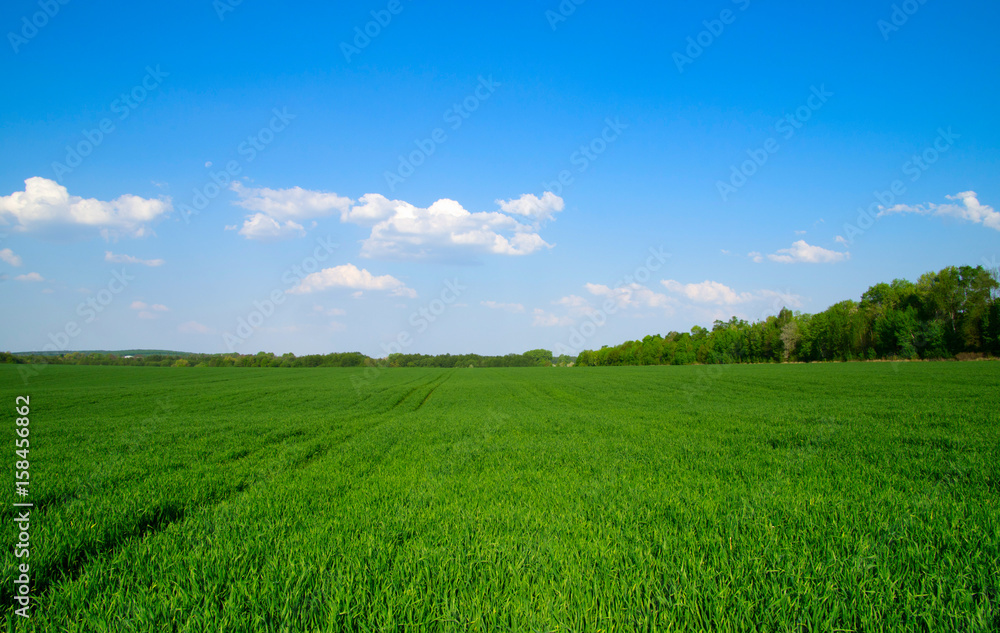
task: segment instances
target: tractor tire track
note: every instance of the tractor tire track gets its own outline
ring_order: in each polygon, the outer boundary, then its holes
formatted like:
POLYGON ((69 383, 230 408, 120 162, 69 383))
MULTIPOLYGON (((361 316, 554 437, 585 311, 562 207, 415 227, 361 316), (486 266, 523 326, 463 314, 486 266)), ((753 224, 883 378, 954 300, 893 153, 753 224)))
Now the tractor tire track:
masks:
POLYGON ((415 411, 419 410, 429 399, 436 389, 446 382, 451 378, 454 373, 454 370, 453 372, 446 374, 444 378, 432 386, 430 390, 421 401, 414 410, 415 411))

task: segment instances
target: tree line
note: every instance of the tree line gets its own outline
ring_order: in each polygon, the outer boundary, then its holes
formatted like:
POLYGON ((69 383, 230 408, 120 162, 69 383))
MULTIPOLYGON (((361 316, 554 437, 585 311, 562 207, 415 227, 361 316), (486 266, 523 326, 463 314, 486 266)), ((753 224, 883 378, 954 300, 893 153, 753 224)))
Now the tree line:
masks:
POLYGON ((509 354, 502 356, 484 356, 475 354, 453 355, 393 354, 383 359, 372 358, 359 352, 320 354, 298 356, 288 353, 279 356, 272 353, 262 352, 255 354, 143 353, 125 354, 109 352, 69 352, 58 354, 29 353, 25 354, 0 353, 0 363, 31 364, 88 365, 146 367, 260 367, 279 368, 325 367, 433 367, 440 368, 531 367, 558 364, 569 365, 573 359, 565 356, 555 359, 549 350, 532 350, 521 354, 509 354))
POLYGON ((901 279, 871 286, 858 301, 845 300, 817 314, 803 314, 784 308, 778 314, 753 323, 734 317, 727 321, 715 320, 711 330, 695 325, 690 332, 651 335, 639 340, 582 352, 575 358, 541 349, 500 356, 469 354, 392 354, 385 358, 373 358, 358 352, 304 355, 261 353, 253 354, 204 354, 155 351, 43 353, 14 354, 0 351, 0 363, 199 367, 411 367, 462 368, 565 366, 653 365, 835 361, 890 359, 937 359, 985 355, 1000 356, 1000 291, 997 271, 978 267, 960 266, 922 275, 916 283, 901 279))
POLYGON ((673 332, 579 353, 576 364, 582 366, 690 364, 837 361, 889 359, 936 359, 1000 354, 1000 306, 998 273, 981 267, 960 266, 923 274, 916 283, 901 279, 874 285, 863 294, 860 301, 842 301, 817 314, 794 313, 786 308, 762 321, 752 323, 733 317, 728 321, 715 320, 711 330, 696 325, 689 333, 673 332))

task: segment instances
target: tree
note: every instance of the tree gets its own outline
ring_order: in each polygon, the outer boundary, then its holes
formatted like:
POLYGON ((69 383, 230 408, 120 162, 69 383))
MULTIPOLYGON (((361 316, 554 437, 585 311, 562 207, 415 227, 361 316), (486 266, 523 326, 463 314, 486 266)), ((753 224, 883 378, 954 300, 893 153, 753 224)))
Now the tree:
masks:
POLYGON ((790 358, 801 338, 798 322, 793 319, 787 322, 781 329, 780 340, 781 338, 783 360, 787 362, 790 358))
POLYGON ((551 351, 542 349, 535 349, 524 353, 523 356, 530 360, 532 364, 543 367, 552 365, 553 356, 551 351))

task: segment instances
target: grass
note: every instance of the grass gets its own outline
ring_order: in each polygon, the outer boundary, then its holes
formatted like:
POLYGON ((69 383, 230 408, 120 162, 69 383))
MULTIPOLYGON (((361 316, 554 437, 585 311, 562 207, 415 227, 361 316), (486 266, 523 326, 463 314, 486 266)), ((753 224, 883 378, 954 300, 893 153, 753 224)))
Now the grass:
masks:
MULTIPOLYGON (((31 394, 32 572, 36 602, 30 624, 11 615, 14 557, 5 555, 0 583, 8 629, 48 631, 769 631, 1000 631, 1000 389, 1000 363, 876 363, 761 366, 458 370, 359 370, 191 369, 49 366, 24 389, 13 367, 0 366, 3 401, 10 403, 4 476, 13 489, 13 396, 31 394)), ((4 507, 1 534, 8 553, 16 537, 12 507, 4 507)))

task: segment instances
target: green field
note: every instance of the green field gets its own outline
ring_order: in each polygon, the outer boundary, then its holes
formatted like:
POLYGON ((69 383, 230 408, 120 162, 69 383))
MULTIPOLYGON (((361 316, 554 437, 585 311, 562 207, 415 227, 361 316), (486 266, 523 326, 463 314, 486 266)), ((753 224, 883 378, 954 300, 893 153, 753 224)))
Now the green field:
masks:
POLYGON ((24 388, 14 366, 0 366, 6 410, 4 476, 14 497, 14 397, 31 394, 32 618, 26 625, 12 614, 15 529, 11 504, 4 507, 2 593, 8 629, 48 631, 750 631, 1000 630, 1000 362, 536 369, 372 370, 180 369, 50 366, 24 388))

